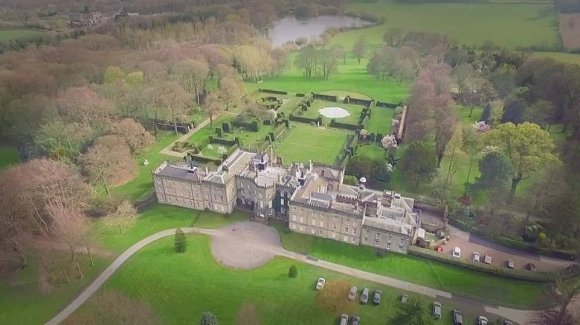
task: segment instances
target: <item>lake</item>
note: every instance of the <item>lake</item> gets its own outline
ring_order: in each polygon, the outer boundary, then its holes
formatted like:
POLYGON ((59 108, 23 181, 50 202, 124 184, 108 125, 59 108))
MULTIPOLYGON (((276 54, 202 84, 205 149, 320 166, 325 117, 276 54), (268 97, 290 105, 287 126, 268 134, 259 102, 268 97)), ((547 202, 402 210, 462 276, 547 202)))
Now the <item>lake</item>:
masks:
POLYGON ((359 18, 344 16, 319 16, 303 20, 299 20, 294 17, 287 17, 277 21, 269 31, 269 37, 274 46, 279 46, 288 42, 292 42, 300 38, 308 38, 306 39, 319 38, 328 28, 357 27, 372 25, 372 23, 359 18))

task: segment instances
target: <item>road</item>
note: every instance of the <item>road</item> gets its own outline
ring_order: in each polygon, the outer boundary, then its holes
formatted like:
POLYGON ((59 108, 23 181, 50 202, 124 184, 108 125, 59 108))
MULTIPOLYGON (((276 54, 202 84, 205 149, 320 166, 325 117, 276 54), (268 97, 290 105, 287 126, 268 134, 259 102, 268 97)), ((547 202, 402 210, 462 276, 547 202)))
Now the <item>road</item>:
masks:
MULTIPOLYGON (((244 245, 256 250, 264 250, 271 254, 285 257, 291 259, 355 277, 403 290, 413 292, 435 298, 441 298, 462 305, 470 305, 485 310, 485 312, 515 321, 521 324, 526 324, 534 311, 522 310, 491 306, 461 297, 455 296, 451 293, 411 283, 388 277, 321 260, 312 260, 303 255, 286 250, 282 247, 260 241, 259 237, 253 240, 240 240, 238 245, 244 245)), ((130 247, 112 262, 113 263, 67 306, 51 320, 45 324, 49 325, 56 325, 62 322, 92 296, 131 256, 147 245, 157 240, 174 235, 176 229, 168 229, 149 236, 130 247)), ((213 238, 226 237, 231 238, 231 233, 221 229, 181 228, 185 233, 197 233, 209 235, 213 238)))

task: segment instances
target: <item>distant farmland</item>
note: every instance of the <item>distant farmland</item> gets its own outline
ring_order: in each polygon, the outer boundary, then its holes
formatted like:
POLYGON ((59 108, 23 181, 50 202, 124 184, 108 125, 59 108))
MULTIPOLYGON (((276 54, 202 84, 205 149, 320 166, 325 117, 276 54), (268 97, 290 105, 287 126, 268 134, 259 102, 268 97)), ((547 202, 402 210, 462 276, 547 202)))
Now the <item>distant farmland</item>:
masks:
POLYGON ((580 49, 580 14, 576 13, 577 14, 560 14, 559 21, 560 31, 564 48, 569 49, 580 49))
POLYGON ((0 42, 5 42, 15 38, 21 37, 25 36, 38 35, 42 34, 43 32, 37 30, 29 29, 0 29, 0 42))
POLYGON ((396 27, 408 31, 436 32, 447 36, 459 44, 480 45, 489 40, 500 46, 513 49, 519 46, 541 46, 550 47, 559 44, 557 24, 557 18, 550 6, 543 3, 441 3, 419 4, 405 4, 389 1, 370 2, 354 2, 350 4, 348 9, 353 12, 376 15, 384 18, 384 24, 369 28, 340 33, 333 38, 332 43, 337 44, 344 44, 347 48, 358 37, 364 35, 374 44, 382 44, 382 36, 390 27, 396 27))

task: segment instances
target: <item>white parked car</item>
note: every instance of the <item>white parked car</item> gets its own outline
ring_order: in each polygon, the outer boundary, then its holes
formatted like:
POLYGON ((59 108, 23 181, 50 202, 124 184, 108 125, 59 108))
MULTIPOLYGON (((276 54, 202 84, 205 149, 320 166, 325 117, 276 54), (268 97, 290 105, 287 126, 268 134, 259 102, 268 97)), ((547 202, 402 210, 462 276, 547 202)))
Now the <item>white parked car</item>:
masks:
POLYGON ((461 257, 461 249, 458 247, 454 247, 452 251, 452 255, 453 257, 457 257, 457 258, 461 257))
POLYGON ((316 290, 320 290, 324 287, 325 283, 325 279, 321 277, 321 278, 318 279, 316 286, 316 290))
POLYGON ((492 257, 488 255, 485 255, 484 258, 484 263, 489 264, 493 263, 492 262, 492 257))
POLYGON ((478 323, 476 324, 481 325, 486 325, 488 324, 488 320, 487 317, 483 316, 479 316, 478 319, 478 323))
POLYGON ((479 254, 481 253, 475 252, 473 254, 473 261, 476 262, 480 262, 481 255, 479 254))
POLYGON ((356 298, 357 292, 358 290, 356 286, 353 286, 349 291, 348 296, 348 300, 352 301, 356 298))

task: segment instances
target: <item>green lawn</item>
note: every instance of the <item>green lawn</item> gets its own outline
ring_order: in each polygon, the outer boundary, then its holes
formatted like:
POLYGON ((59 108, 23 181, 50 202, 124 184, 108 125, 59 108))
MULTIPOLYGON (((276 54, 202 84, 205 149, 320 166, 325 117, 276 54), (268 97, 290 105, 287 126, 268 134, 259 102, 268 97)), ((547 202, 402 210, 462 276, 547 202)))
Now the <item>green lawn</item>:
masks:
POLYGON ((553 52, 534 52, 533 55, 534 58, 551 58, 556 60, 559 61, 577 64, 580 65, 580 54, 569 53, 553 52))
POLYGON ((13 147, 4 145, 0 145, 0 170, 6 168, 11 165, 16 164, 20 162, 20 157, 17 149, 13 147))
POLYGON ((371 144, 359 144, 358 149, 357 147, 356 155, 369 158, 376 159, 385 159, 386 157, 385 149, 378 143, 373 143, 371 144))
MULTIPOLYGON (((314 285, 317 278, 323 276, 328 280, 343 279, 361 288, 366 287, 383 289, 383 302, 379 306, 352 304, 353 311, 367 324, 384 324, 394 313, 400 292, 391 288, 378 285, 312 266, 306 265, 283 258, 277 258, 262 267, 250 270, 235 270, 222 267, 212 258, 209 238, 201 235, 189 235, 188 240, 188 251, 184 254, 176 254, 173 249, 173 238, 162 239, 144 248, 134 256, 117 271, 101 290, 120 292, 134 298, 150 303, 164 324, 191 324, 198 323, 201 312, 210 311, 215 314, 221 324, 235 324, 237 313, 244 304, 255 305, 260 324, 336 324, 341 311, 332 314, 317 307, 314 285), (291 264, 298 265, 298 278, 292 279, 286 277, 291 264)), ((444 304, 443 320, 438 321, 444 324, 450 323, 450 304, 444 304)), ((86 304, 76 312, 88 312, 86 304)), ((465 314, 466 319, 471 319, 476 314, 465 314)), ((426 308, 429 300, 425 299, 426 308)))
POLYGON ((391 126, 392 120, 394 113, 394 109, 385 108, 379 107, 374 107, 371 112, 371 116, 366 123, 365 128, 369 133, 376 133, 384 135, 391 131, 391 126))
POLYGON ((305 235, 287 233, 281 239, 285 248, 290 249, 296 249, 300 252, 307 252, 311 255, 329 261, 363 270, 392 277, 411 282, 490 302, 523 307, 527 307, 537 302, 537 298, 541 295, 544 288, 543 285, 521 281, 500 278, 413 256, 391 253, 383 257, 378 256, 375 250, 369 247, 355 246, 335 241, 313 237, 310 241, 304 240, 305 235))
MULTIPOLYGON (((345 66, 340 62, 335 73, 330 76, 329 80, 313 79, 308 79, 303 77, 303 72, 294 67, 290 68, 280 78, 267 78, 257 86, 268 89, 283 90, 291 92, 305 93, 316 92, 340 91, 355 92, 376 100, 385 102, 398 103, 406 100, 409 92, 409 85, 391 80, 378 80, 373 76, 368 74, 366 68, 367 60, 363 60, 360 65, 353 59, 348 59, 345 66)), ((295 59, 296 52, 290 55, 291 62, 295 59)), ((248 88, 256 87, 256 84, 248 84, 248 88)))
POLYGON ((24 37, 36 35, 41 35, 44 33, 42 32, 37 30, 20 28, 22 29, 15 28, 17 29, 2 29, 4 28, 0 29, 0 42, 4 42, 20 37, 24 37))
POLYGON ((132 201, 134 201, 153 191, 153 185, 152 172, 164 161, 169 158, 164 155, 160 154, 160 151, 178 138, 181 134, 177 135, 173 132, 161 132, 159 135, 155 143, 137 155, 138 169, 138 176, 131 181, 121 186, 112 189, 111 193, 116 196, 124 197, 132 201), (149 162, 149 166, 145 166, 143 163, 146 158, 149 162))
MULTIPOLYGON (((30 265, 26 269, 21 271, 15 276, 9 278, 3 277, 0 281, 0 324, 43 324, 60 311, 66 305, 103 270, 109 265, 112 259, 106 258, 94 257, 95 266, 91 267, 87 258, 81 255, 79 262, 84 274, 84 278, 78 279, 73 276, 70 284, 61 284, 54 286, 49 294, 44 294, 39 291, 37 280, 37 267, 36 263, 33 259, 30 265)), ((55 274, 58 274, 59 270, 55 270, 55 274)))
POLYGON ((349 49, 357 38, 363 35, 374 45, 382 44, 382 35, 391 27, 396 27, 408 31, 436 32, 445 35, 459 44, 480 45, 489 40, 503 47, 514 49, 518 46, 544 45, 550 46, 558 43, 557 19, 550 5, 540 4, 453 3, 407 4, 392 1, 378 1, 374 2, 358 1, 350 4, 348 9, 355 12, 367 13, 384 17, 385 23, 375 27, 339 33, 332 39, 331 44, 343 44, 349 49))
MULTIPOLYGON (((345 109, 351 114, 343 118, 334 118, 337 122, 353 124, 357 125, 362 111, 365 107, 361 105, 345 104, 341 102, 335 102, 320 100, 314 100, 311 104, 307 111, 302 111, 302 116, 316 119, 320 114, 321 116, 320 110, 327 107, 339 107, 345 109)), ((330 124, 332 118, 328 118, 323 116, 323 124, 330 124)), ((299 115, 297 111, 295 114, 299 115)))
POLYGON ((297 123, 292 123, 287 135, 280 143, 276 142, 274 150, 276 154, 282 157, 284 163, 288 164, 293 161, 300 162, 305 162, 309 160, 327 164, 334 164, 337 157, 342 149, 345 142, 348 131, 339 129, 318 127, 297 123))

